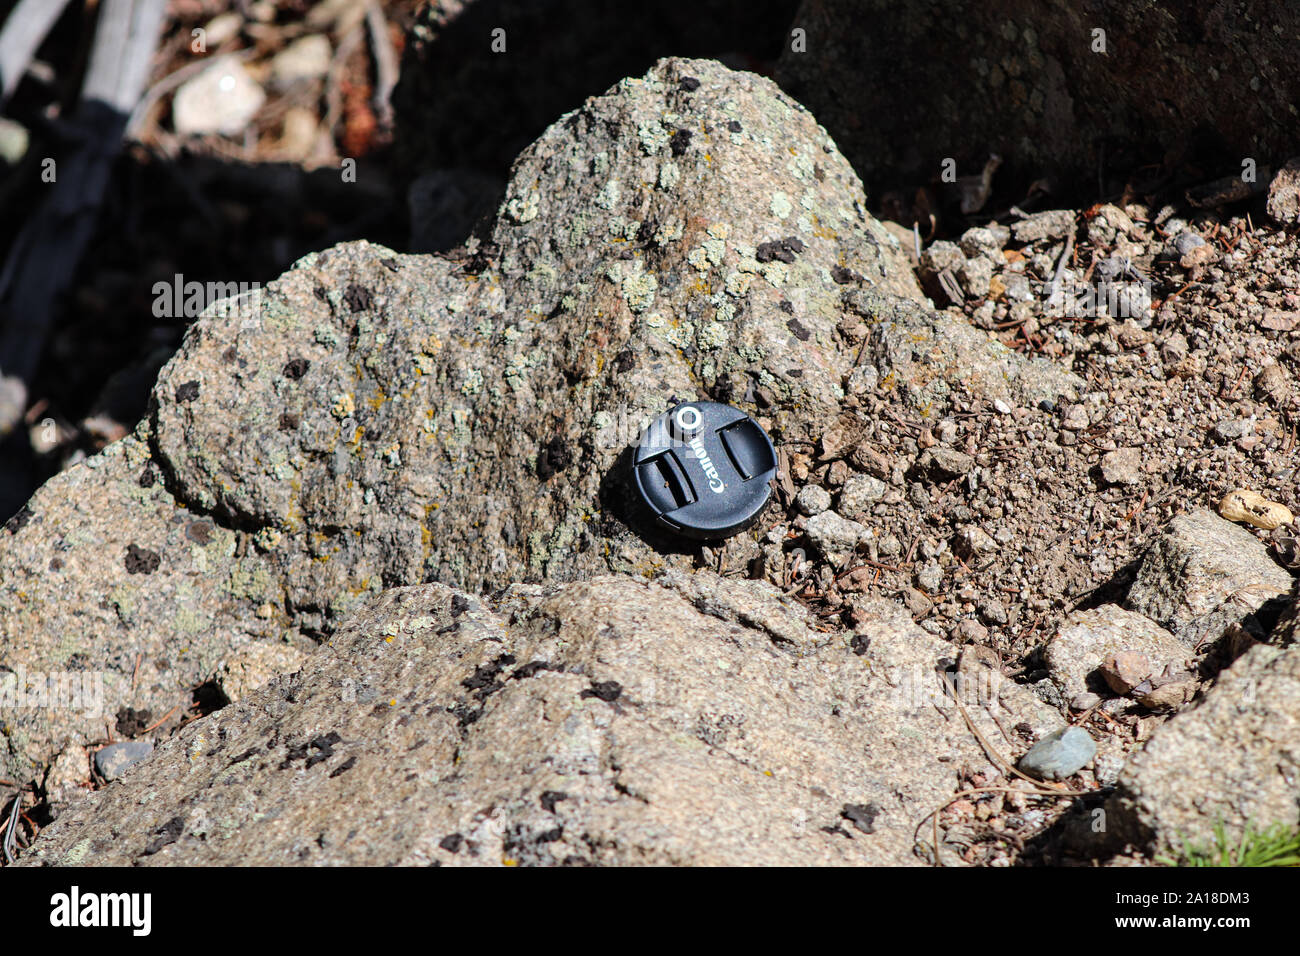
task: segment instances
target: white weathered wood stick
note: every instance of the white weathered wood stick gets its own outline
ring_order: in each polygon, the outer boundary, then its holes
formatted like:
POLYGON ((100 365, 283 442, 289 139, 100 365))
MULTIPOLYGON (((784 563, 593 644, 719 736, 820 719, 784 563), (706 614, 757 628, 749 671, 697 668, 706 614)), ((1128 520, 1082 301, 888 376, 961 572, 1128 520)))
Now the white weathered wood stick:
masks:
POLYGON ((70 0, 20 0, 0 29, 0 108, 6 103, 30 65, 39 47, 61 15, 70 0))
POLYGON ((388 25, 379 0, 369 0, 366 13, 367 25, 371 36, 376 78, 373 103, 381 128, 391 130, 393 123, 393 112, 391 104, 391 95, 399 79, 400 65, 388 31, 388 25))
POLYGON ((71 154, 59 160, 50 194, 19 231, 0 279, 0 384, 6 399, 0 402, 0 436, 11 430, 21 418, 26 399, 26 384, 35 372, 54 318, 56 302, 71 286, 83 252, 94 231, 98 213, 128 118, 144 89, 163 22, 166 0, 104 0, 78 108, 68 123, 76 147, 71 154))

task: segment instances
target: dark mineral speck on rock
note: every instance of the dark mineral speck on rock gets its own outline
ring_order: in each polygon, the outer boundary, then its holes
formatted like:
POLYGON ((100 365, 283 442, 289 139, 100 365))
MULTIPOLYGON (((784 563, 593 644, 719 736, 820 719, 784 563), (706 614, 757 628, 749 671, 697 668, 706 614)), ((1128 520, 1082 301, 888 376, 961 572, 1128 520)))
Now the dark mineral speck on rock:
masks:
POLYGON ((128 545, 124 559, 124 564, 129 574, 151 574, 158 569, 160 562, 160 556, 155 552, 132 543, 128 545))

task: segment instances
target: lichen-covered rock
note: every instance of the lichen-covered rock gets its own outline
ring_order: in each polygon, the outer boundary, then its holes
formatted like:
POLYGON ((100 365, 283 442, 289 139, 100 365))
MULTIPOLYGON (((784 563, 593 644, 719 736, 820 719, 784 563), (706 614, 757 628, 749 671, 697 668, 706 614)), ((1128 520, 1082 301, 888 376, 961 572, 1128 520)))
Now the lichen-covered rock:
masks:
MULTIPOLYGON (((948 378, 969 388, 1051 393, 1074 377, 1021 359, 980 332, 929 312, 898 244, 865 211, 861 183, 814 118, 765 79, 706 61, 670 59, 563 117, 518 159, 489 240, 444 257, 401 255, 362 241, 307 256, 286 274, 236 303, 219 304, 199 318, 157 380, 149 416, 132 437, 50 481, 0 537, 0 642, 5 666, 102 676, 102 709, 30 708, 4 713, 0 778, 32 780, 56 753, 101 737, 105 717, 127 707, 180 719, 195 687, 214 681, 233 700, 274 670, 290 669, 358 603, 388 587, 435 580, 478 592, 517 581, 566 581, 612 571, 648 577, 666 568, 690 569, 696 558, 638 514, 621 467, 640 427, 676 398, 708 398, 735 403, 760 416, 777 442, 817 440, 844 413, 845 383, 862 353, 860 336, 879 326, 882 346, 867 355, 889 373, 894 394, 925 398, 927 415, 943 409, 948 378), (846 310, 845 294, 873 297, 846 310)), ((761 520, 748 534, 754 544, 768 531, 761 520)))
MULTIPOLYGON (((106 723, 123 707, 149 709, 158 716, 190 704, 190 689, 211 679, 227 660, 288 638, 303 648, 315 647, 294 628, 283 604, 283 588, 273 567, 246 535, 179 501, 168 492, 144 429, 48 481, 0 534, 0 728, 6 739, 0 751, 0 778, 24 780, 40 776, 40 768, 59 752, 103 737, 106 723), (253 611, 269 603, 267 617, 253 611)), ((89 784, 89 761, 80 761, 84 783, 89 784)))
MULTIPOLYGON (((555 587, 518 584, 486 603, 437 584, 396 589, 367 600, 298 674, 278 678, 241 701, 189 725, 121 780, 87 798, 44 830, 23 863, 120 865, 447 864, 918 864, 917 824, 951 795, 960 767, 987 759, 941 689, 934 671, 955 649, 916 627, 891 603, 864 604, 857 635, 825 635, 803 607, 757 581, 728 581, 702 573, 666 575, 652 585, 617 576, 555 587)), ((1061 725, 1056 715, 1010 681, 988 686, 985 700, 1005 727, 1025 722, 1040 736, 1061 725)), ((967 700, 968 711, 990 740, 1000 733, 988 712, 967 700)))
POLYGON ((1247 821, 1262 829, 1279 824, 1300 824, 1300 633, 1295 605, 1278 626, 1269 643, 1255 645, 1218 676, 1217 682, 1200 700, 1161 725, 1124 766, 1110 812, 1118 838, 1145 848, 1170 851, 1187 842, 1207 847, 1215 842, 1215 826, 1222 824, 1230 841, 1239 840, 1247 821))
POLYGON ((1201 507, 1175 517, 1145 555, 1125 602, 1128 608, 1159 623, 1185 643, 1193 645, 1204 640, 1216 641, 1231 623, 1240 623, 1262 636, 1264 629, 1256 620, 1256 613, 1267 603, 1289 592, 1294 578, 1271 558, 1263 544, 1246 530, 1201 507))
POLYGON ((182 499, 214 510, 232 525, 263 530, 290 590, 289 605, 336 618, 330 605, 364 589, 431 578, 469 587, 614 570, 646 572, 662 561, 615 519, 629 517, 624 489, 610 470, 641 426, 675 398, 714 397, 750 402, 761 391, 775 436, 811 434, 838 411, 852 355, 837 333, 842 288, 831 275, 846 262, 864 286, 920 297, 898 245, 864 212, 860 184, 813 119, 766 80, 706 62, 673 60, 557 121, 518 161, 490 242, 464 263, 401 257, 358 245, 319 254, 267 290, 253 328, 202 322, 160 377, 155 427, 159 451, 182 499))

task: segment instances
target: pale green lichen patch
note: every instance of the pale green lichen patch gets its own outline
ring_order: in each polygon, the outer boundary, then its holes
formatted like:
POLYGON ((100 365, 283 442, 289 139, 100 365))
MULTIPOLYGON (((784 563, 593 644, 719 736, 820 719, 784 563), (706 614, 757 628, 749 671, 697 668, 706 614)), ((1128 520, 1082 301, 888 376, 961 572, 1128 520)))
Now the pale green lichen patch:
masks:
POLYGON ((503 376, 508 387, 513 391, 518 392, 524 389, 528 383, 528 371, 536 365, 538 360, 535 355, 521 353, 512 357, 504 369, 503 376))
POLYGON ((762 276, 774 287, 778 287, 784 284, 788 276, 788 267, 783 263, 775 260, 761 265, 762 276))
POLYGON ((666 160, 660 168, 658 178, 658 184, 661 189, 666 190, 671 190, 677 185, 681 177, 680 169, 676 163, 671 160, 666 160))
POLYGON ((77 866, 83 863, 92 848, 93 841, 89 838, 78 842, 65 854, 61 861, 61 865, 72 866, 77 866))
POLYGON ((653 303, 658 285, 657 280, 653 274, 637 271, 625 276, 622 280, 621 286, 622 292, 630 310, 635 314, 644 311, 653 303))
POLYGON ((460 388, 461 393, 470 396, 477 394, 481 391, 483 384, 483 376, 481 370, 477 368, 472 368, 467 370, 462 381, 460 388))
POLYGON ((684 228, 682 221, 678 218, 673 217, 656 231, 654 241, 660 246, 664 246, 671 242, 680 240, 683 234, 684 228))
POLYGON ((621 200, 621 187, 619 181, 615 178, 610 178, 597 195, 595 202, 601 209, 612 210, 621 200))
POLYGON ((629 220, 617 215, 612 217, 607 226, 607 233, 617 241, 636 239, 642 223, 636 220, 629 220))
POLYGON ((507 218, 519 224, 523 224, 532 221, 537 217, 540 207, 540 199, 538 194, 535 190, 531 190, 523 196, 514 196, 504 204, 504 211, 507 218))
POLYGON ((719 238, 712 238, 704 241, 703 246, 705 254, 708 260, 713 266, 721 266, 726 250, 726 244, 724 240, 719 238))
POLYGON ((445 443, 451 448, 459 450, 469 445, 472 438, 472 431, 470 425, 470 415, 467 409, 457 408, 452 410, 453 428, 450 436, 445 443))
POLYGON ((748 292, 752 279, 752 275, 738 271, 727 274, 724 284, 725 289, 728 294, 735 297, 740 297, 744 295, 748 292))
POLYGON ((814 173, 814 163, 805 152, 796 152, 794 157, 788 165, 788 168, 794 178, 801 181, 804 181, 812 178, 814 173))
MULTIPOLYGON (((180 632, 193 635, 203 632, 208 626, 207 618, 203 613, 195 609, 198 601, 197 596, 189 600, 183 600, 175 609, 171 619, 173 626, 180 632)), ((191 588, 190 595, 194 593, 191 588)))
POLYGON ((335 418, 344 419, 351 417, 355 412, 355 400, 352 394, 344 392, 345 393, 337 393, 331 397, 331 413, 335 418))
POLYGON ((793 204, 789 196, 785 193, 781 191, 777 191, 772 197, 769 208, 772 215, 779 219, 785 220, 793 210, 793 204))
POLYGON ((637 133, 638 141, 643 152, 648 156, 652 156, 668 145, 670 138, 662 123, 638 123, 637 133))
POLYGON ((717 315, 718 321, 704 325, 700 330, 697 339, 698 344, 701 349, 720 349, 726 346, 730 337, 729 328, 724 323, 734 320, 734 307, 727 303, 717 309, 717 315))
POLYGON ((227 588, 234 597, 245 598, 256 603, 264 601, 276 594, 277 588, 272 577, 267 571, 262 562, 241 562, 230 569, 227 588))
POLYGON ((664 340, 679 348, 684 348, 693 344, 695 328, 692 322, 682 321, 675 325, 671 323, 664 325, 660 333, 664 340))

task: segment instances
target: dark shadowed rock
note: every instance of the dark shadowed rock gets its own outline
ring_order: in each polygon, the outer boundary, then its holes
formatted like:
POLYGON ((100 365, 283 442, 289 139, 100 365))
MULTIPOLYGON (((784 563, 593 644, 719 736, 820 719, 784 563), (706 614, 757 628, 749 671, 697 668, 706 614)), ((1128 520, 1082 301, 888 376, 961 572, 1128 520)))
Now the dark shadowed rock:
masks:
MULTIPOLYGON (((409 168, 464 166, 504 176, 517 155, 563 113, 578 108, 586 97, 598 95, 626 76, 640 76, 663 56, 713 58, 751 70, 777 58, 798 0, 662 0, 639 6, 619 0, 443 0, 424 5, 408 37, 395 102, 399 153, 409 168)), ((688 93, 695 78, 688 74, 680 82, 688 93)))
POLYGON ((945 157, 957 159, 959 175, 977 174, 991 151, 1006 157, 1036 177, 1054 170, 1067 190, 1078 180, 1096 186, 1099 164, 1113 163, 1127 174, 1135 157, 1176 162, 1192 160, 1223 172, 1240 171, 1242 159, 1253 156, 1261 167, 1294 155, 1300 140, 1294 105, 1300 101, 1300 8, 1266 2, 1214 3, 1105 0, 1089 4, 1024 0, 989 5, 975 0, 941 0, 904 4, 875 0, 805 0, 791 24, 806 31, 806 53, 787 48, 776 72, 781 85, 817 114, 870 185, 901 173, 935 178, 945 157), (1097 30, 1104 31, 1105 52, 1099 52, 1097 30))

